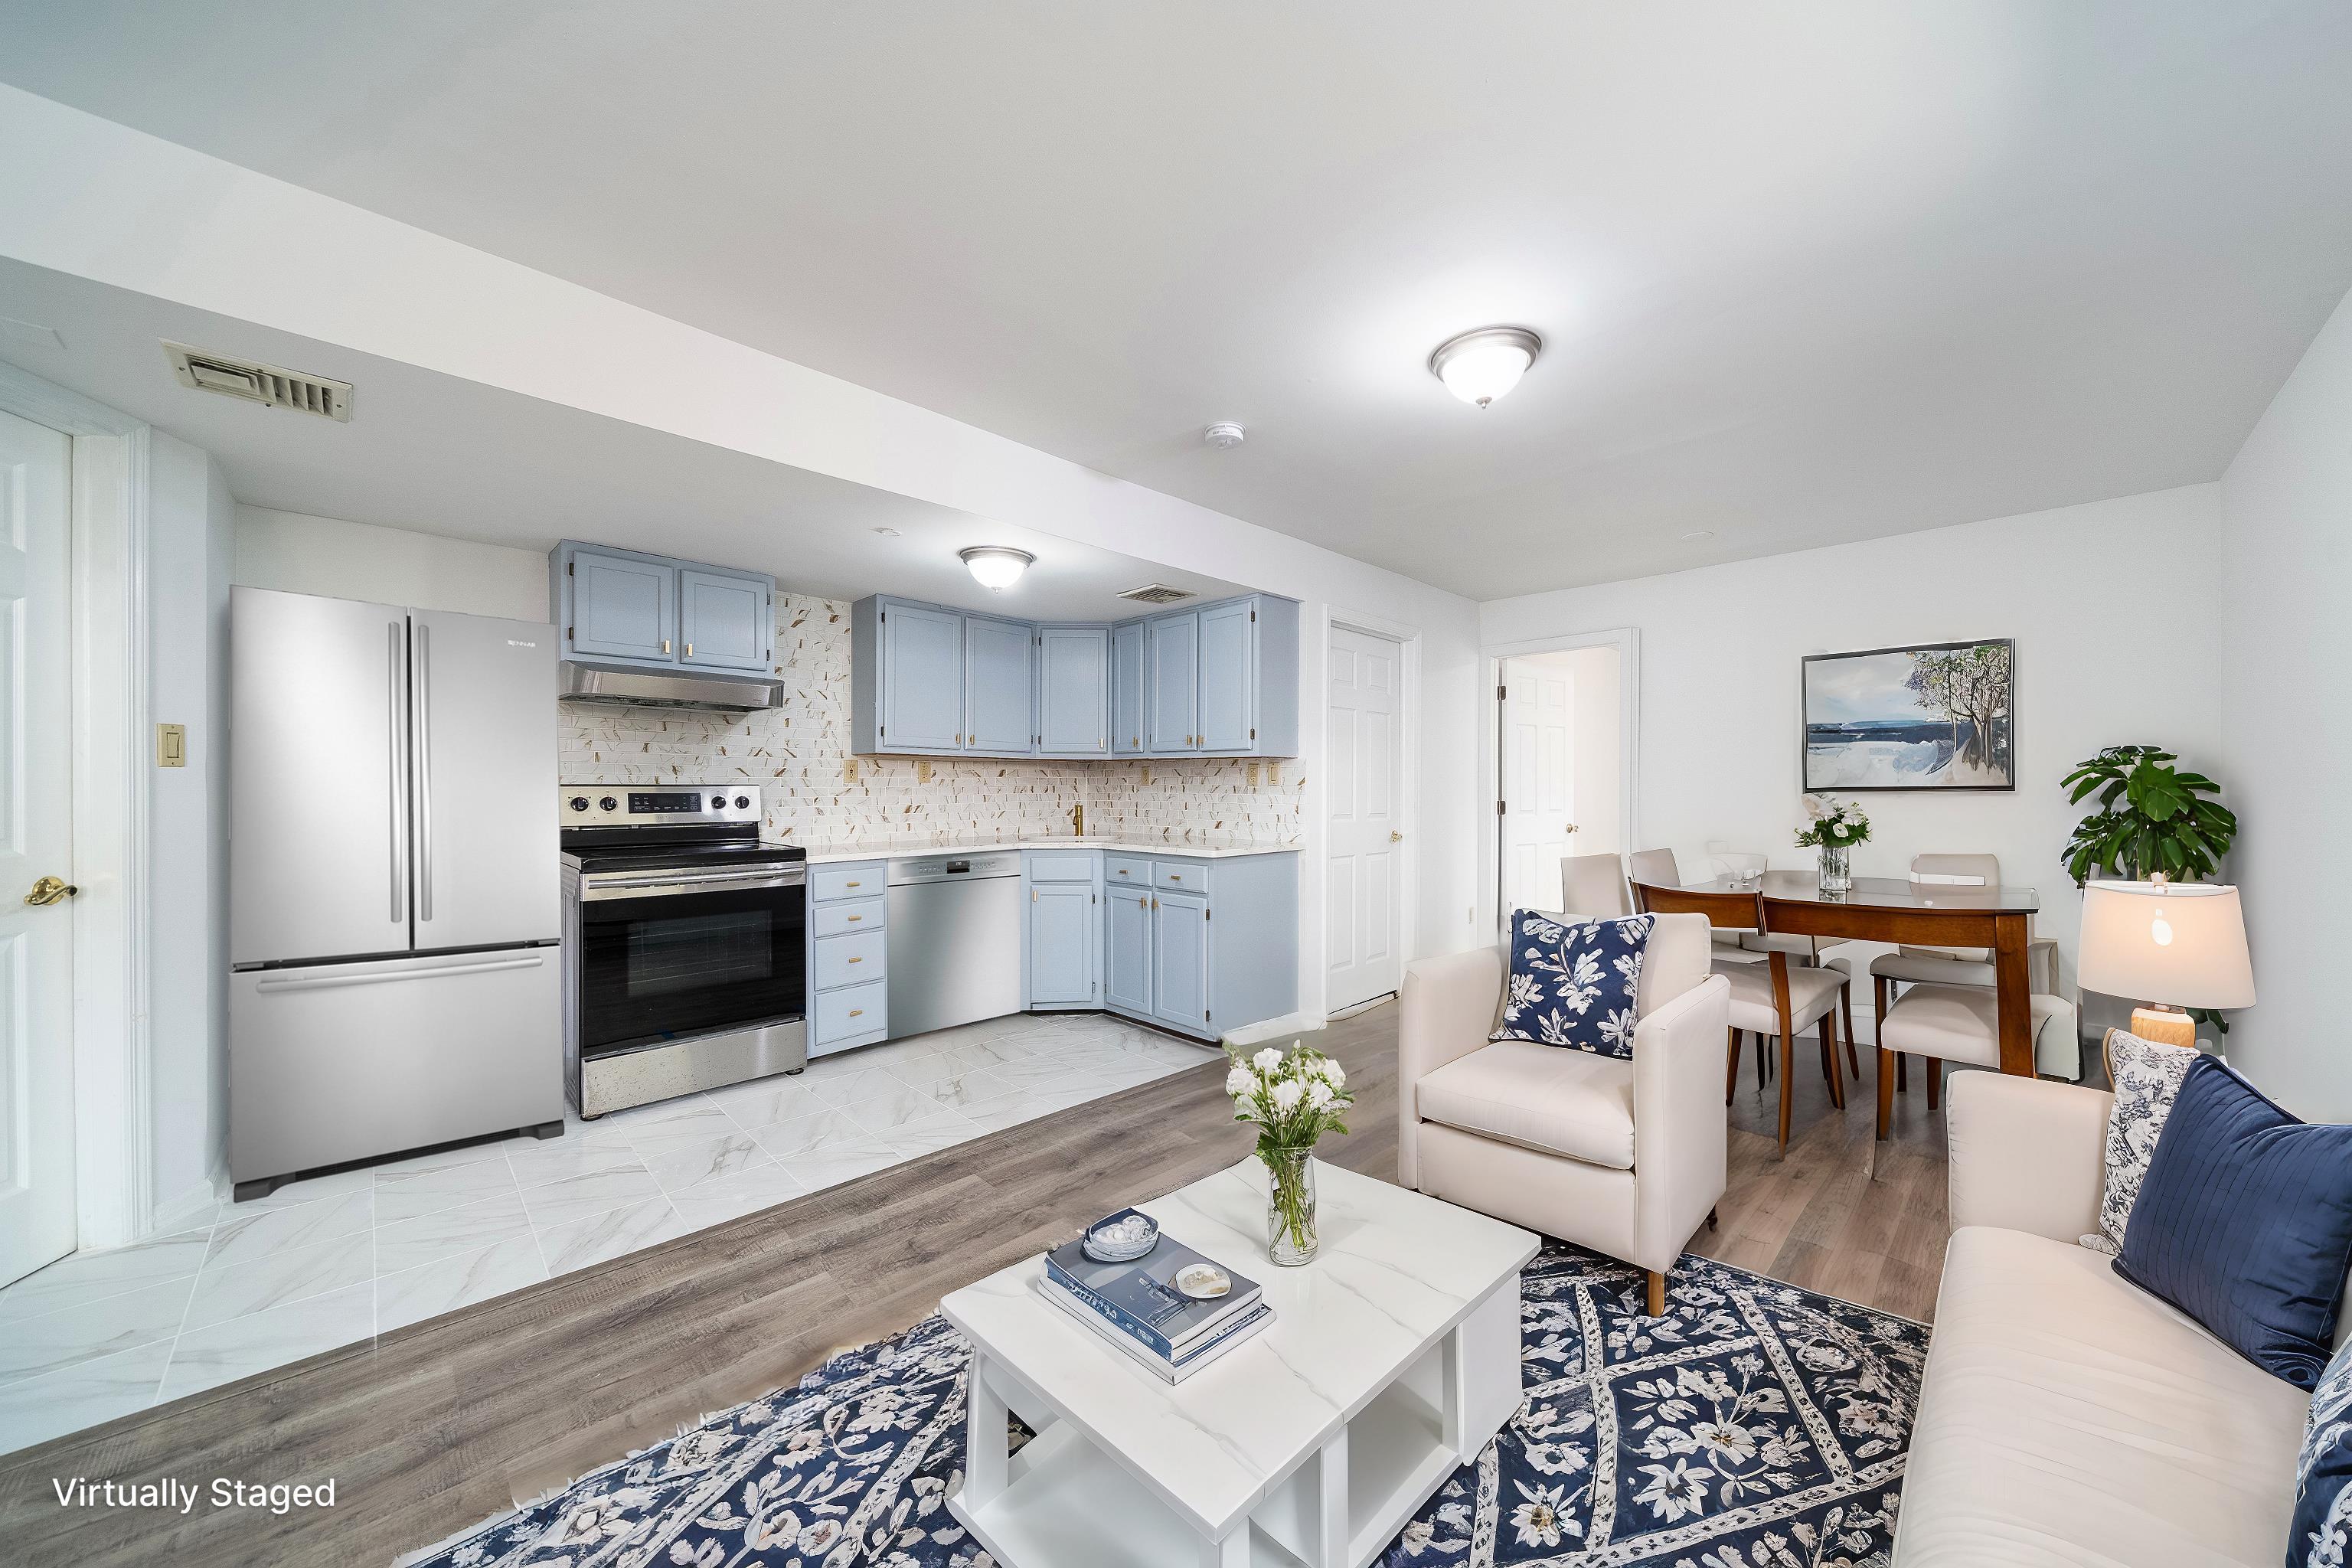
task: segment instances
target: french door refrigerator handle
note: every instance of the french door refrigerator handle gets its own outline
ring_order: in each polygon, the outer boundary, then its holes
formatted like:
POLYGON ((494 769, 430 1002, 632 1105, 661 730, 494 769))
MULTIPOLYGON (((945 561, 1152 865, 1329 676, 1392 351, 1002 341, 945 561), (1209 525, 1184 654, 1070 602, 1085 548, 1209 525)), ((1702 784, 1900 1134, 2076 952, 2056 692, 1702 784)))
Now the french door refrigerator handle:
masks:
POLYGON ((400 923, 406 919, 403 894, 406 879, 405 847, 406 810, 405 704, 403 699, 403 679, 405 661, 402 621, 388 622, 388 699, 390 801, 389 822, 390 921, 400 923))
POLYGON ((440 966, 362 973, 296 974, 266 978, 257 982, 256 990, 264 993, 362 985, 439 978, 453 975, 541 967, 546 960, 534 955, 446 963, 440 966))
POLYGON ((431 791, 429 626, 420 622, 414 628, 416 665, 414 685, 415 765, 417 918, 421 923, 433 920, 431 791))

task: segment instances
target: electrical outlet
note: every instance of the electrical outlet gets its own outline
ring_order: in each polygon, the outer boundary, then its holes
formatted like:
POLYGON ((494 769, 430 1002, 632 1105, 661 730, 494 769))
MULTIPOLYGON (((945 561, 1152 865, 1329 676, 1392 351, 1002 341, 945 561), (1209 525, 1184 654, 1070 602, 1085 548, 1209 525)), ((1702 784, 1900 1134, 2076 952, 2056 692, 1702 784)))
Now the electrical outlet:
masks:
POLYGON ((1252 790, 1259 789, 1265 769, 1261 763, 1254 762, 1247 765, 1246 775, 1247 787, 1252 790))
POLYGON ((1282 782, 1282 765, 1278 763, 1267 763, 1266 767, 1266 782, 1269 787, 1279 787, 1282 782))
POLYGON ((919 784, 927 784, 931 782, 933 774, 932 763, 928 759, 918 759, 915 765, 916 778, 919 784))
POLYGON ((843 783, 855 785, 859 780, 861 773, 861 760, 854 755, 845 758, 843 765, 843 783))

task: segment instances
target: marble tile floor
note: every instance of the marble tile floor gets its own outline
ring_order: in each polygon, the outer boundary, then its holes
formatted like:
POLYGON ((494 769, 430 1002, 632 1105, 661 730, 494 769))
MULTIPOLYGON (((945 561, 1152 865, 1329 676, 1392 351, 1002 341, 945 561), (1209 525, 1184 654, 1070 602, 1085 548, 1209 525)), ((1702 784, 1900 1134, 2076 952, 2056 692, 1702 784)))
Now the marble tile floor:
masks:
POLYGON ((561 1140, 513 1139, 402 1159, 286 1185, 264 1200, 222 1205, 209 1222, 112 1251, 73 1255, 0 1290, 0 1451, 6 1451, 370 1337, 1216 1058, 1216 1051, 1099 1015, 1019 1016, 820 1058, 801 1076, 769 1079, 571 1124, 561 1140))

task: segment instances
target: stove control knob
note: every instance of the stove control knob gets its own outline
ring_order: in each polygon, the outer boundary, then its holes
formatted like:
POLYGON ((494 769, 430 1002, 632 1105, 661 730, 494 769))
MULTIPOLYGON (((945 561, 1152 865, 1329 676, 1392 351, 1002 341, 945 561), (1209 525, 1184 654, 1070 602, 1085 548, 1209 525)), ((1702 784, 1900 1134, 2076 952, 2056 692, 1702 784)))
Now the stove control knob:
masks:
POLYGON ((719 795, 713 795, 710 800, 710 805, 712 809, 717 810, 722 809, 727 805, 726 797, 719 795))
POLYGON ((601 809, 606 811, 613 811, 618 809, 618 804, 614 797, 607 795, 601 798, 598 804, 601 809))
POLYGON ((751 804, 748 795, 738 795, 734 801, 734 805, 737 809, 748 809, 751 804))
POLYGON ((572 796, 569 802, 570 808, 575 812, 585 812, 589 807, 590 803, 586 796, 572 796))

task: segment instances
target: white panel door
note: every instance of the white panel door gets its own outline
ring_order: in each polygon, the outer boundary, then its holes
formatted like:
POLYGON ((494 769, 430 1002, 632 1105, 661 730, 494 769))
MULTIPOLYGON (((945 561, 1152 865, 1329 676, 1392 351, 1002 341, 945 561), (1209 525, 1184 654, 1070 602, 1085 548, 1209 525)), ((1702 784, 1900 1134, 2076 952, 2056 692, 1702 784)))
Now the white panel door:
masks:
POLYGON ((1335 1011, 1397 990, 1401 981, 1399 899, 1401 850, 1401 647, 1393 640, 1336 626, 1330 629, 1327 677, 1327 731, 1328 735, 1326 917, 1327 1008, 1335 1011))
POLYGON ((72 1127, 72 919, 69 895, 40 905, 26 901, 44 877, 71 885, 68 751, 68 437, 0 413, 0 1284, 5 1284, 74 1249, 76 1237, 72 1127))
POLYGON ((1507 907, 1558 910, 1563 902, 1559 867, 1574 832, 1572 791, 1574 688, 1572 671, 1534 660, 1505 660, 1504 818, 1507 907))

